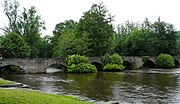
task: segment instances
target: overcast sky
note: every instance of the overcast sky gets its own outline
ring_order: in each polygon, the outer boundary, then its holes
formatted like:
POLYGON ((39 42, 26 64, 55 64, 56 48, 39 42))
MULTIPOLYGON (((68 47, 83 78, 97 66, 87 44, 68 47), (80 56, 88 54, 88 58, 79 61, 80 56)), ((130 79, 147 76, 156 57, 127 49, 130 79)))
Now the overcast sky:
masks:
MULTIPOLYGON (((141 22, 146 18, 153 22, 157 20, 160 15, 161 19, 161 20, 169 23, 173 24, 176 29, 176 30, 180 30, 180 0, 17 0, 20 4, 21 11, 23 7, 28 8, 29 10, 30 6, 35 6, 39 14, 46 23, 46 28, 48 29, 42 33, 45 35, 51 35, 54 28, 57 23, 62 22, 66 20, 72 19, 76 21, 79 21, 80 17, 82 16, 84 12, 89 10, 93 3, 99 3, 103 2, 110 14, 115 15, 115 21, 112 23, 116 26, 119 24, 123 23, 128 20, 134 22, 141 22)), ((0 27, 7 25, 7 20, 3 12, 3 8, 4 7, 0 6, 0 27)), ((2 4, 4 0, 0 0, 1 5, 2 4)), ((3 32, 1 31, 0 31, 1 34, 3 32)))

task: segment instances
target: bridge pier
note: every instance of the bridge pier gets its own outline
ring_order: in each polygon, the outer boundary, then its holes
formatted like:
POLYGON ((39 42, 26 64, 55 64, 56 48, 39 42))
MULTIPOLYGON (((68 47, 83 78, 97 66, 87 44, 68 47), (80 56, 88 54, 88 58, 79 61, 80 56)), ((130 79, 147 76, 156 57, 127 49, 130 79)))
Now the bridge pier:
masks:
POLYGON ((11 59, 2 59, 1 58, 0 63, 1 68, 2 66, 13 65, 19 66, 21 68, 26 72, 24 73, 45 73, 46 71, 46 67, 47 69, 50 65, 55 64, 59 64, 65 66, 67 66, 65 60, 57 59, 40 59, 42 58, 38 59, 40 58, 25 59, 18 58, 15 58, 11 59))
MULTIPOLYGON (((54 64, 58 64, 67 67, 67 65, 66 60, 62 59, 55 59, 51 58, 47 59, 37 58, 28 58, 24 59, 20 58, 10 58, 4 59, 0 59, 0 67, 11 65, 14 65, 19 66, 27 73, 42 73, 46 72, 46 69, 50 66, 54 64)), ((138 69, 144 67, 145 63, 142 61, 142 57, 132 56, 123 56, 124 64, 125 65, 128 67, 128 64, 131 69, 138 69)), ((101 59, 101 57, 91 57, 90 59, 90 63, 93 64, 95 64, 96 67, 102 67, 103 63, 101 59)), ((180 68, 180 56, 173 56, 173 57, 175 61, 176 67, 180 68)), ((155 62, 156 57, 150 57, 147 62, 147 64, 151 63, 151 64, 154 68, 155 62)))

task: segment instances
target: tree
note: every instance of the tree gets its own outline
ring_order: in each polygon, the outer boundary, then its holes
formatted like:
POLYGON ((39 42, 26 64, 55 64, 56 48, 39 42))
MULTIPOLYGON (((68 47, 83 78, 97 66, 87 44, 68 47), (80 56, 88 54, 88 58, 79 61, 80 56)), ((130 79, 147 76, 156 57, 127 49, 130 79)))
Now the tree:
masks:
POLYGON ((10 33, 6 35, 5 36, 2 40, 1 46, 0 49, 0 53, 1 53, 3 57, 8 58, 22 58, 29 57, 30 55, 31 50, 29 46, 26 43, 23 37, 15 33, 10 33))
POLYGON ((3 5, 4 9, 4 12, 7 17, 9 22, 7 27, 6 25, 4 28, 0 28, 0 29, 5 30, 3 31, 7 33, 10 32, 17 32, 18 28, 18 23, 17 25, 18 17, 18 11, 19 3, 15 0, 5 0, 3 5))
POLYGON ((117 46, 116 48, 116 52, 121 53, 123 55, 132 55, 134 56, 139 55, 137 56, 141 55, 139 56, 152 54, 148 52, 151 51, 151 40, 150 35, 151 35, 149 31, 145 29, 141 28, 140 30, 136 29, 131 32, 130 35, 129 35, 122 40, 120 42, 117 46))
POLYGON ((152 37, 153 41, 152 44, 155 50, 155 55, 160 55, 158 54, 163 53, 170 54, 174 52, 172 51, 176 51, 174 49, 176 48, 177 42, 176 44, 177 37, 175 33, 175 30, 172 24, 164 23, 166 22, 156 21, 158 22, 153 22, 155 23, 151 26, 153 27, 152 30, 152 37))
POLYGON ((89 54, 88 43, 89 45, 88 41, 88 37, 87 39, 88 34, 86 33, 82 34, 83 37, 78 37, 77 39, 75 32, 75 30, 66 30, 64 31, 63 31, 61 36, 59 38, 57 42, 57 47, 56 45, 53 49, 53 57, 56 57, 65 58, 69 55, 76 54, 82 55, 86 55, 89 54))
POLYGON ((91 51, 90 54, 91 52, 90 56, 99 56, 103 55, 108 52, 111 48, 111 39, 113 38, 113 34, 114 32, 113 27, 111 23, 113 19, 109 14, 109 18, 106 18, 108 12, 105 7, 102 3, 98 5, 97 4, 93 4, 90 10, 84 13, 84 16, 82 16, 78 24, 76 29, 77 35, 77 37, 82 37, 83 32, 88 33, 88 36, 87 36, 89 40, 88 41, 89 44, 88 47, 91 51))
POLYGON ((37 13, 35 9, 35 7, 31 7, 28 11, 24 8, 24 10, 20 16, 20 17, 18 21, 18 30, 19 34, 22 34, 25 39, 25 40, 31 48, 31 53, 30 57, 39 57, 40 51, 40 49, 38 48, 41 43, 40 44, 41 40, 41 32, 44 28, 45 30, 44 21, 42 21, 40 16, 37 13))
POLYGON ((58 23, 59 24, 56 24, 54 31, 53 29, 53 34, 56 35, 60 35, 61 34, 63 30, 69 29, 73 29, 72 30, 76 28, 77 23, 75 21, 71 20, 66 20, 66 21, 58 23))
POLYGON ((119 44, 116 46, 115 51, 123 55, 148 55, 155 56, 161 53, 173 54, 177 46, 177 36, 175 33, 173 25, 163 22, 159 21, 152 24, 146 19, 142 24, 132 30, 129 35, 125 35, 124 37, 120 39, 119 44))
POLYGON ((74 41, 75 37, 74 31, 72 30, 67 30, 65 31, 64 31, 60 37, 59 36, 57 43, 57 47, 56 45, 53 49, 53 57, 56 57, 65 58, 69 55, 75 54, 74 53, 74 51, 72 49, 71 43, 74 41))
POLYGON ((4 3, 4 10, 5 14, 7 17, 9 21, 9 23, 7 27, 3 28, 3 29, 6 33, 13 32, 17 34, 22 35, 25 40, 30 47, 31 49, 31 53, 30 57, 39 57, 40 53, 40 49, 38 47, 41 43, 40 44, 41 40, 40 34, 41 36, 41 30, 45 29, 44 23, 45 22, 41 20, 41 18, 37 13, 35 9, 35 7, 32 7, 28 10, 27 11, 25 7, 24 10, 21 14, 17 13, 19 12, 18 8, 20 4, 15 0, 5 0, 4 3))
POLYGON ((66 20, 66 21, 58 23, 57 25, 56 23, 55 29, 53 31, 53 36, 51 38, 51 45, 52 49, 58 45, 59 41, 59 37, 61 37, 61 36, 64 32, 65 31, 69 31, 70 29, 70 31, 75 29, 77 25, 77 23, 75 21, 71 20, 66 20))

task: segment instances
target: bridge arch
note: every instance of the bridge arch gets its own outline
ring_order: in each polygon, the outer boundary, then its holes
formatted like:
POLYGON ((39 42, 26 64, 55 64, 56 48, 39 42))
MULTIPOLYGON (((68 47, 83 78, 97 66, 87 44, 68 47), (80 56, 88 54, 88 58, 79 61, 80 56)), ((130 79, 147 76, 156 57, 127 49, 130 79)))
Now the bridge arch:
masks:
POLYGON ((178 66, 180 66, 180 62, 176 59, 174 59, 176 69, 178 66))
POLYGON ((151 68, 155 68, 156 66, 155 62, 152 60, 147 60, 143 65, 143 67, 151 68))
POLYGON ((98 71, 102 71, 103 66, 102 63, 96 62, 92 62, 90 63, 96 67, 98 71))
POLYGON ((0 69, 0 73, 4 74, 8 74, 19 73, 17 74, 25 73, 24 69, 20 66, 18 65, 9 64, 7 65, 1 66, 0 69))
POLYGON ((125 65, 125 70, 131 70, 132 68, 133 63, 132 65, 132 63, 128 61, 124 61, 123 64, 124 67, 125 65))
POLYGON ((45 72, 46 71, 45 73, 50 73, 62 72, 66 72, 67 70, 67 66, 63 64, 59 64, 55 63, 56 64, 51 64, 45 68, 45 72))

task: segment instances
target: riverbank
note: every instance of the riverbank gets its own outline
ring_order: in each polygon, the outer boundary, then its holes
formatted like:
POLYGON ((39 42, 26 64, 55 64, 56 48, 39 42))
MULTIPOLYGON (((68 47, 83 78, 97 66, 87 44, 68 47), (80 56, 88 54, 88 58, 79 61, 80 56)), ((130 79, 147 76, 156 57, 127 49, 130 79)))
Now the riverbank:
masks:
POLYGON ((35 91, 27 89, 4 89, 0 88, 0 103, 3 104, 93 104, 89 102, 86 102, 80 101, 80 99, 70 96, 56 95, 43 93, 38 91, 35 91))
MULTIPOLYGON (((34 90, 18 88, 19 89, 14 89, 8 88, 10 89, 2 88, 0 88, 0 104, 93 104, 89 102, 86 102, 80 101, 80 99, 70 96, 58 95, 48 94, 38 91, 34 91, 34 90)), ((7 86, 13 84, 13 82, 9 81, 7 81, 3 79, 0 78, 0 86, 3 86, 4 88, 4 85, 7 86)))
POLYGON ((5 79, 0 78, 0 85, 7 85, 12 84, 12 82, 4 80, 5 79))

